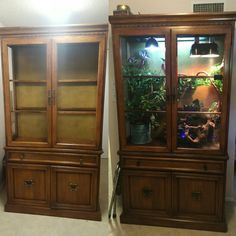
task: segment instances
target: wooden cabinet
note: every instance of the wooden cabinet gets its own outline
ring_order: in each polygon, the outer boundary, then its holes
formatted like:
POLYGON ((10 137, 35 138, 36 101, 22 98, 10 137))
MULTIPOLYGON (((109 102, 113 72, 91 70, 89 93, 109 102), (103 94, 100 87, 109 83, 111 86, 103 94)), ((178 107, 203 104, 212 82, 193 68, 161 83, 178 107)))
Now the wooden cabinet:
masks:
POLYGON ((123 209, 121 221, 125 223, 156 225, 222 231, 227 229, 224 217, 225 180, 226 176, 228 116, 229 103, 231 59, 234 29, 236 13, 205 14, 147 15, 109 16, 112 27, 112 32, 114 63, 116 85, 120 148, 119 152, 122 171, 123 209))
POLYGON ((34 213, 89 219, 100 220, 99 197, 99 190, 100 156, 102 152, 102 131, 106 49, 107 25, 93 25, 89 26, 56 27, 42 28, 1 28, 0 33, 2 48, 3 78, 5 105, 6 141, 7 173, 7 194, 8 200, 6 206, 7 211, 34 213))
POLYGON ((97 201, 95 197, 97 195, 98 187, 97 178, 98 172, 97 174, 97 169, 86 169, 67 167, 53 167, 52 169, 51 178, 53 187, 51 188, 52 206, 54 208, 58 208, 69 209, 73 210, 77 209, 92 210, 96 210, 97 201))

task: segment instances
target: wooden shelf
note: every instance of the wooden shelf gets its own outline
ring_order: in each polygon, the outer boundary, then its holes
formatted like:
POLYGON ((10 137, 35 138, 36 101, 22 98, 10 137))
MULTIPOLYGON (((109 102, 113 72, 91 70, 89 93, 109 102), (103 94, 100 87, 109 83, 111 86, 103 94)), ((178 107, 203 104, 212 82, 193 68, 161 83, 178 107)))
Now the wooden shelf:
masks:
POLYGON ((10 82, 17 83, 23 83, 28 84, 26 83, 33 84, 38 84, 45 83, 46 85, 47 81, 45 80, 9 80, 10 82))
POLYGON ((213 114, 213 115, 217 114, 221 114, 221 112, 210 112, 196 111, 177 111, 177 113, 182 114, 213 114))
POLYGON ((160 110, 151 110, 147 111, 137 110, 133 110, 127 111, 127 110, 124 112, 129 113, 133 112, 148 113, 165 113, 168 111, 160 110))
POLYGON ((164 78, 162 79, 166 78, 166 76, 152 75, 123 75, 123 78, 164 78))
POLYGON ((72 111, 74 110, 70 111, 61 110, 57 112, 59 113, 57 114, 70 115, 88 115, 86 114, 96 115, 96 111, 95 110, 93 111, 82 110, 78 111, 72 111))
POLYGON ((28 138, 20 137, 15 137, 17 136, 13 137, 14 142, 15 141, 26 142, 35 142, 46 143, 49 141, 45 138, 46 139, 40 138, 31 138, 33 137, 30 138, 26 137, 28 138))
POLYGON ((58 83, 93 83, 94 84, 95 83, 96 85, 97 81, 98 80, 83 79, 77 79, 79 80, 74 79, 72 80, 58 80, 58 83))
POLYGON ((163 141, 161 141, 157 139, 152 139, 149 143, 143 144, 135 144, 131 143, 130 138, 130 136, 127 140, 127 144, 131 146, 147 146, 145 147, 149 146, 149 147, 151 146, 158 147, 156 146, 160 147, 165 148, 167 147, 167 143, 166 143, 163 141))
POLYGON ((13 112, 17 113, 21 112, 36 113, 45 113, 48 111, 45 109, 39 109, 33 108, 35 109, 31 108, 33 109, 17 109, 10 111, 13 112))
POLYGON ((87 111, 96 112, 96 108, 65 108, 61 109, 63 108, 58 108, 58 112, 62 112, 60 111, 64 112, 64 111, 68 112, 66 111, 73 112, 71 111, 76 112, 87 111))
POLYGON ((212 79, 210 78, 214 79, 214 76, 203 76, 205 75, 197 76, 191 76, 181 75, 183 76, 179 75, 178 74, 178 78, 187 78, 185 79, 189 78, 193 78, 194 80, 194 78, 199 79, 212 79))

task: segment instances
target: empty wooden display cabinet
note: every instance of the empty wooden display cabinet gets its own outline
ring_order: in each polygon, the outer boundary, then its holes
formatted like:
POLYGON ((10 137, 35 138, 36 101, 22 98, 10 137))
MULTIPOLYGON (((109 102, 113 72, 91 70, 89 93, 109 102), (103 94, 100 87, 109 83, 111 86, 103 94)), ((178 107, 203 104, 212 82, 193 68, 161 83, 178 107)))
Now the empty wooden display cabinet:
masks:
POLYGON ((102 133, 106 51, 107 25, 89 25, 88 26, 21 28, 1 28, 0 33, 2 48, 3 79, 5 103, 6 145, 7 200, 5 211, 61 216, 97 220, 101 219, 99 204, 99 191, 100 157, 102 153, 102 133))

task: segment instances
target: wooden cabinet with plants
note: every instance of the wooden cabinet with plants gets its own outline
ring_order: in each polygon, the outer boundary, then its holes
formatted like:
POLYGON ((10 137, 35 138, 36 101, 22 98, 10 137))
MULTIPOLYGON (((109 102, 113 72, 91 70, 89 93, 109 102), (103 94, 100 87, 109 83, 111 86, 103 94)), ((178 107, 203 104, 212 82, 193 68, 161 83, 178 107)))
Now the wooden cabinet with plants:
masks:
POLYGON ((0 32, 2 51, 3 77, 5 104, 6 148, 7 198, 6 211, 40 214, 100 220, 99 195, 100 156, 102 152, 102 133, 106 51, 107 25, 82 26, 37 28, 2 28, 0 32))
POLYGON ((120 222, 129 223, 168 226, 210 230, 217 231, 225 231, 227 227, 224 217, 224 207, 227 154, 227 139, 232 50, 234 29, 236 16, 235 12, 223 13, 163 15, 122 15, 110 16, 109 20, 112 26, 114 63, 116 84, 120 148, 119 152, 121 165, 123 210, 120 222))

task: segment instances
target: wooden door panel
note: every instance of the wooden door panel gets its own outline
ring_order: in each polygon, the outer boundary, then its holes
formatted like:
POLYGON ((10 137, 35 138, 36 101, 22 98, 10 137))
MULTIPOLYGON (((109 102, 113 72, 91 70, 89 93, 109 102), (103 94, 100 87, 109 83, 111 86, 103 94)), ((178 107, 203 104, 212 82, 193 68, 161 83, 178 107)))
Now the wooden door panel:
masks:
POLYGON ((53 59, 52 81, 53 101, 53 147, 59 147, 80 148, 93 149, 101 147, 101 135, 103 112, 105 66, 106 38, 102 35, 74 36, 69 37, 57 36, 53 37, 53 51, 52 55, 53 59))
POLYGON ((86 209, 95 209, 96 207, 97 184, 96 185, 97 179, 97 169, 88 169, 60 167, 52 167, 52 187, 51 191, 52 201, 52 206, 56 208, 62 208, 73 209, 78 208, 78 209, 82 208, 86 209))
POLYGON ((49 101, 51 86, 51 62, 50 58, 51 50, 51 45, 48 37, 41 37, 33 38, 24 37, 20 38, 6 38, 2 40, 4 89, 6 121, 6 126, 7 144, 10 146, 35 146, 39 147, 46 146, 51 146, 51 105, 49 101))
POLYGON ((9 198, 10 202, 28 204, 32 204, 49 205, 49 191, 50 187, 49 178, 49 171, 47 166, 33 165, 8 165, 7 171, 8 177, 8 188, 9 198))
POLYGON ((171 202, 171 178, 169 173, 154 172, 134 171, 125 171, 123 179, 125 183, 124 190, 124 194, 123 198, 124 200, 125 208, 131 211, 141 212, 142 211, 150 211, 151 214, 155 213, 156 214, 166 214, 170 210, 171 202))
POLYGON ((173 176, 174 180, 174 202, 175 200, 174 208, 176 215, 182 217, 205 218, 209 218, 216 219, 222 217, 222 212, 218 209, 221 209, 222 204, 223 200, 223 176, 191 175, 187 175, 177 174, 173 176))

